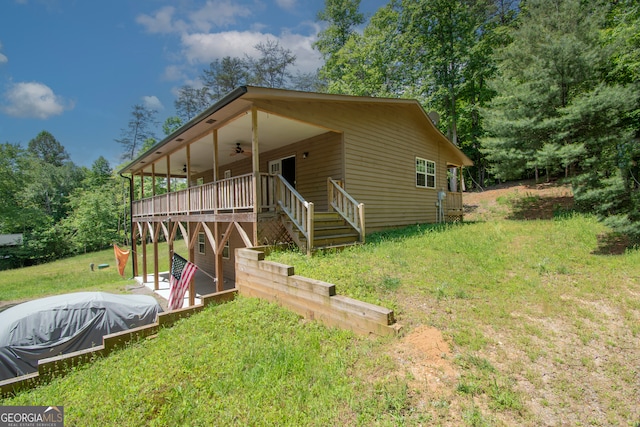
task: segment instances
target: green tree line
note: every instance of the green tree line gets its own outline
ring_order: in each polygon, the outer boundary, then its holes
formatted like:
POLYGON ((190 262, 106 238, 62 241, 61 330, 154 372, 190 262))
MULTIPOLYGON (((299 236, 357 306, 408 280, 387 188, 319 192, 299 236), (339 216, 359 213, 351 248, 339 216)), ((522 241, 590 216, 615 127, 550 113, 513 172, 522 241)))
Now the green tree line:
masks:
MULTIPOLYGON (((255 46, 257 56, 218 58, 201 71, 199 87, 183 86, 174 102, 175 115, 167 118, 161 128, 166 136, 238 85, 249 84, 333 93, 418 99, 426 110, 439 112, 438 127, 474 161, 474 167, 465 169, 464 180, 468 189, 511 179, 534 178, 538 180, 565 179, 572 184, 578 206, 597 215, 616 231, 640 242, 640 4, 634 0, 457 0, 391 0, 369 17, 360 12, 360 0, 326 0, 316 19, 323 24, 314 46, 325 61, 316 74, 294 73, 296 57, 271 39, 255 46)), ((24 247, 0 250, 0 265, 26 265, 103 247, 114 241, 126 240, 127 182, 114 175, 108 162, 101 157, 89 168, 75 166, 60 143, 44 130, 24 148, 8 143, 0 145, 0 233, 24 233, 24 247)), ((115 140, 122 148, 122 160, 131 160, 156 143, 157 112, 134 104, 129 121, 115 140)))
POLYGON ((102 249, 115 242, 122 242, 125 237, 124 217, 122 208, 128 196, 122 184, 122 179, 114 176, 108 161, 103 157, 99 157, 90 168, 80 167, 74 164, 61 143, 50 132, 42 131, 24 148, 16 144, 0 143, 0 234, 23 234, 23 245, 0 247, 0 269, 21 267, 41 263, 75 254, 102 249))

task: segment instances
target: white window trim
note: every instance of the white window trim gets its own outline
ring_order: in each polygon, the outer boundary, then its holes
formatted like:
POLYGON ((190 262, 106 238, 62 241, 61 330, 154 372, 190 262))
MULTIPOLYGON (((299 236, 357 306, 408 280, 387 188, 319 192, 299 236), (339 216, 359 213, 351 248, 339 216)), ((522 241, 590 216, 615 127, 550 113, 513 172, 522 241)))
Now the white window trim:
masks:
MULTIPOLYGON (((225 259, 230 259, 230 243, 228 239, 223 246, 222 254, 222 258, 225 259), (226 255, 225 257, 225 253, 226 251, 226 255)), ((222 237, 224 240, 225 235, 223 233, 222 237)))
POLYGON ((206 244, 205 233, 203 232, 199 232, 198 235, 198 253, 201 255, 206 255, 206 244))
POLYGON ((415 161, 416 183, 416 188, 423 188, 436 189, 436 162, 416 156, 415 161), (417 178, 418 174, 424 175, 424 185, 419 185, 417 178), (418 164, 420 161, 424 162, 424 172, 418 170, 418 164), (428 185, 428 178, 429 176, 433 177, 433 185, 431 186, 428 185), (433 172, 429 174, 429 165, 432 165, 433 172))

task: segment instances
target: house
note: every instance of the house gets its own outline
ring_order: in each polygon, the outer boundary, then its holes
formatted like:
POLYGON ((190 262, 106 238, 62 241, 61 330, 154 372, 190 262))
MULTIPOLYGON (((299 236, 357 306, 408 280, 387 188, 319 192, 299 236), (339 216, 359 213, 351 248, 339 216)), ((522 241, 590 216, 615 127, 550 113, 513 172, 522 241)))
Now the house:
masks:
MULTIPOLYGON (((316 249, 364 242, 366 232, 419 223, 430 223, 462 217, 462 196, 455 171, 473 163, 462 151, 441 134, 417 101, 314 93, 246 86, 239 87, 134 160, 120 172, 131 177, 133 241, 142 242, 143 276, 147 276, 147 241, 153 243, 156 284, 158 279, 157 241, 164 234, 172 252, 174 239, 180 232, 189 248, 189 258, 218 281, 218 291, 223 289, 223 278, 232 282, 235 277, 234 249, 277 243, 296 244, 309 253, 316 249)), ((134 268, 137 276, 137 257, 134 252, 134 268)))

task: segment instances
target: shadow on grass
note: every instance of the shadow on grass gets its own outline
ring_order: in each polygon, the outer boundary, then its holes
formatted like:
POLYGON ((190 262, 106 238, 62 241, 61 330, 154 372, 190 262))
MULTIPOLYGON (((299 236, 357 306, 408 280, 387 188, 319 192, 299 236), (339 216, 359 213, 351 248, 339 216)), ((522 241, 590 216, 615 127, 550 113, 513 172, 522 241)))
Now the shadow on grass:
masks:
POLYGON ((574 201, 573 196, 524 196, 512 202, 512 210, 511 214, 507 216, 507 219, 518 220, 548 220, 557 217, 571 214, 574 210, 574 201))
POLYGON ((455 222, 432 224, 418 224, 395 229, 386 230, 372 233, 368 235, 366 242, 374 244, 382 242, 399 240, 422 235, 426 233, 437 232, 444 232, 451 229, 453 227, 459 227, 471 224, 472 222, 465 222, 455 221, 455 222))
POLYGON ((611 233, 602 233, 597 236, 598 246, 591 254, 596 255, 620 255, 625 253, 627 249, 631 249, 631 244, 628 237, 617 233, 609 232, 611 233))

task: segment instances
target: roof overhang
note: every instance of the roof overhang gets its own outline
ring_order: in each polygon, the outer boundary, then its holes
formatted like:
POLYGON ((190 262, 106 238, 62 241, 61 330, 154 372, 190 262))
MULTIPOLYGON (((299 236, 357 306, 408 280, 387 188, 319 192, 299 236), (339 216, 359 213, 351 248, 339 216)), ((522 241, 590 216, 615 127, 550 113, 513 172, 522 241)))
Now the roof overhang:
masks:
MULTIPOLYGON (((183 170, 188 162, 185 146, 189 144, 189 163, 193 172, 197 173, 210 169, 213 161, 212 151, 213 131, 218 130, 218 165, 223 166, 239 159, 231 155, 239 142, 245 150, 251 150, 252 132, 251 110, 254 100, 286 99, 297 100, 331 102, 384 103, 405 104, 419 109, 424 119, 436 134, 438 139, 458 158, 461 166, 473 165, 472 161, 437 129, 418 101, 410 99, 382 98, 303 92, 290 90, 245 86, 241 86, 228 94, 217 102, 145 152, 121 169, 120 173, 138 174, 142 172, 151 174, 151 164, 155 173, 159 175, 184 176, 183 170)), ((332 130, 313 123, 306 123, 264 111, 257 110, 260 151, 263 152, 322 134, 332 130)))

